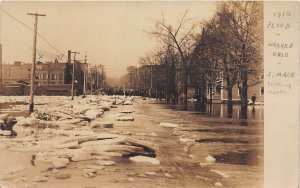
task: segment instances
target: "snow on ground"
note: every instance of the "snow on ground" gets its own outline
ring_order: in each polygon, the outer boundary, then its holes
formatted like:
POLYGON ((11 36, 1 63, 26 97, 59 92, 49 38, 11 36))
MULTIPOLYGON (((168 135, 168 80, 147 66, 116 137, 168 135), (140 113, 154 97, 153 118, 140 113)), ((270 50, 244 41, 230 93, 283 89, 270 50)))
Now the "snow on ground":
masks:
MULTIPOLYGON (((149 146, 142 141, 136 140, 128 140, 123 135, 106 133, 106 128, 113 128, 113 121, 134 121, 134 117, 126 114, 135 112, 132 110, 124 110, 115 116, 110 118, 110 122, 102 120, 102 116, 106 111, 110 111, 112 105, 115 105, 113 101, 118 101, 118 105, 131 105, 135 97, 101 96, 88 96, 84 98, 75 97, 73 101, 68 97, 57 96, 59 97, 36 96, 35 99, 35 110, 29 117, 20 116, 14 118, 16 122, 11 130, 0 130, 0 140, 1 148, 8 151, 29 152, 33 152, 33 157, 31 163, 36 167, 51 169, 60 169, 67 168, 72 163, 80 161, 91 161, 98 160, 98 163, 88 170, 85 169, 85 177, 94 177, 97 175, 96 171, 103 166, 111 165, 115 162, 106 161, 114 156, 133 155, 137 153, 141 155, 145 154, 149 155, 149 146), (9 137, 13 132, 16 132, 17 137, 9 137)), ((28 106, 20 104, 27 101, 28 97, 1 97, 0 102, 16 103, 21 106, 28 106)), ((1 128, 7 128, 11 114, 0 114, 1 128)), ((34 182, 45 182, 49 180, 42 175, 34 177, 34 182)), ((7 174, 4 170, 0 175, 2 181, 6 179, 7 174)), ((55 177, 60 179, 69 178, 69 175, 59 175, 55 177)), ((15 174, 19 171, 13 171, 9 174, 15 174)), ((24 110, 27 108, 19 108, 24 110)))

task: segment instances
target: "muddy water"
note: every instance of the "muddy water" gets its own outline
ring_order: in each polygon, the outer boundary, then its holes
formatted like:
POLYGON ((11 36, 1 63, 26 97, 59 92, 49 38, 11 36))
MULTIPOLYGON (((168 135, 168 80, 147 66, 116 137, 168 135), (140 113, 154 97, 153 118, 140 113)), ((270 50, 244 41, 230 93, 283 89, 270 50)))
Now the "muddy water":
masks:
MULTIPOLYGON (((224 187, 256 187, 261 182, 262 176, 260 173, 263 168, 263 116, 255 116, 248 115, 248 119, 240 119, 236 111, 239 106, 234 106, 234 118, 226 118, 226 115, 222 116, 221 109, 226 110, 226 105, 221 108, 215 106, 214 113, 201 112, 193 108, 192 103, 188 106, 190 110, 178 109, 171 105, 161 104, 150 104, 154 101, 147 100, 140 102, 143 104, 135 103, 131 108, 136 111, 133 115, 135 119, 133 122, 116 122, 114 129, 120 132, 125 132, 129 131, 140 139, 144 139, 154 143, 160 146, 160 152, 157 153, 157 157, 161 162, 161 168, 137 164, 123 157, 113 158, 116 163, 114 167, 106 167, 103 174, 96 178, 88 179, 83 179, 81 169, 87 165, 84 163, 71 163, 64 171, 72 174, 72 181, 66 180, 58 180, 50 177, 48 183, 39 183, 38 187, 71 187, 75 187, 72 182, 76 183, 78 188, 90 185, 97 188, 100 183, 104 187, 124 187, 124 182, 130 187, 140 187, 153 185, 153 187, 213 187, 215 181, 221 181, 224 187), (133 171, 139 173, 150 171, 155 171, 160 174, 160 170, 164 170, 159 177, 152 178, 142 178, 134 177, 137 182, 127 182, 126 173, 133 171), (203 168, 198 165, 199 162, 204 163, 207 155, 213 156, 217 161, 214 165, 203 168), (186 154, 183 149, 189 143, 182 143, 177 140, 181 137, 195 140, 186 154), (175 130, 157 126, 161 122, 167 122, 179 124, 179 128, 175 130), (209 170, 218 171, 229 174, 229 178, 225 179, 209 170), (212 182, 204 182, 193 178, 199 174, 208 179, 212 182), (177 177, 173 179, 168 179, 164 176, 165 170, 177 177), (144 133, 149 136, 139 136, 134 134, 137 133, 144 133), (149 137, 153 132, 157 134, 157 137, 149 137), (201 182, 205 186, 201 186, 201 182)), ((4 152, 1 158, 7 158, 11 156, 24 159, 23 163, 30 165, 31 156, 21 152, 18 154, 12 154, 4 152)), ((32 171, 38 168, 31 166, 30 171, 32 177, 41 173, 33 173, 32 171)), ((124 108, 128 109, 130 106, 120 106, 118 111, 124 108)), ((263 113, 263 107, 255 106, 257 112, 260 107, 263 113)), ((4 169, 6 164, 0 164, 4 169)))
POLYGON ((0 150, 0 169, 10 169, 16 167, 22 166, 27 167, 31 166, 32 153, 28 152, 20 152, 5 150, 0 150))
POLYGON ((29 112, 27 110, 23 110, 29 105, 26 105, 22 103, 0 103, 0 114, 8 113, 15 116, 25 116, 25 117, 29 116, 29 112), (18 106, 18 108, 15 107, 18 106))
POLYGON ((216 155, 212 156, 215 158, 216 158, 216 162, 221 163, 231 164, 244 165, 254 166, 257 165, 263 161, 259 159, 261 158, 261 157, 257 150, 246 150, 248 151, 234 152, 229 152, 224 154, 216 155))
POLYGON ((190 102, 186 105, 182 103, 177 105, 172 105, 159 101, 152 101, 153 104, 159 104, 159 108, 174 111, 180 113, 180 117, 185 120, 181 123, 187 124, 184 130, 184 135, 190 135, 197 138, 195 142, 200 144, 198 148, 202 150, 205 148, 211 148, 206 150, 216 159, 216 163, 221 164, 253 166, 260 166, 262 169, 263 163, 263 146, 264 106, 249 106, 248 109, 247 120, 242 116, 240 110, 240 105, 233 105, 233 112, 230 118, 228 118, 227 108, 227 104, 214 104, 210 107, 206 106, 206 108, 202 109, 195 103, 190 102), (196 127, 191 125, 188 124, 196 124, 196 127))
MULTIPOLYGON (((157 103, 162 105, 162 108, 170 109, 178 111, 185 111, 193 113, 200 115, 204 115, 213 117, 230 118, 234 118, 245 119, 240 109, 240 105, 233 105, 233 111, 232 113, 228 113, 226 104, 216 104, 201 106, 194 102, 188 102, 187 104, 183 103, 180 103, 175 105, 171 104, 167 104, 166 102, 162 101, 155 101, 154 103, 158 104, 157 103)), ((248 105, 247 119, 262 120, 264 119, 264 109, 263 105, 255 105, 257 106, 248 105)))

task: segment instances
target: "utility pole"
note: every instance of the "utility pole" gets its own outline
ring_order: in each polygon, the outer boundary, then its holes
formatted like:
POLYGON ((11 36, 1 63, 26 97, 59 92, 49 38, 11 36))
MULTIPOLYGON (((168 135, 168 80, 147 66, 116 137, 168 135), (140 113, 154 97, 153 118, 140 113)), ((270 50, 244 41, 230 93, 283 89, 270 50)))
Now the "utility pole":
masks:
POLYGON ((74 98, 74 88, 75 74, 75 66, 76 58, 76 54, 81 54, 78 52, 71 52, 69 53, 74 53, 74 59, 73 66, 72 81, 72 88, 71 92, 72 96, 71 100, 75 99, 74 98))
POLYGON ((99 74, 100 70, 99 72, 99 67, 97 64, 96 69, 96 87, 97 91, 99 87, 99 74))
POLYGON ((92 66, 91 68, 90 71, 91 77, 91 81, 90 79, 91 85, 91 95, 94 93, 92 92, 93 90, 94 76, 94 71, 92 66))
POLYGON ((0 90, 1 88, 0 95, 4 94, 3 93, 3 88, 2 73, 2 44, 0 44, 0 90))
POLYGON ((83 93, 83 97, 86 97, 86 77, 87 63, 87 54, 85 54, 84 67, 84 82, 83 93))
POLYGON ((30 113, 33 112, 34 104, 34 93, 35 75, 35 69, 36 55, 36 51, 37 35, 37 31, 38 17, 41 16, 46 16, 45 14, 33 13, 27 13, 27 15, 35 16, 35 22, 34 26, 35 26, 34 30, 33 51, 33 59, 32 63, 31 78, 30 98, 29 111, 30 113))
POLYGON ((152 65, 150 65, 150 90, 149 95, 151 99, 152 90, 153 84, 153 75, 152 77, 153 74, 152 69, 152 65))

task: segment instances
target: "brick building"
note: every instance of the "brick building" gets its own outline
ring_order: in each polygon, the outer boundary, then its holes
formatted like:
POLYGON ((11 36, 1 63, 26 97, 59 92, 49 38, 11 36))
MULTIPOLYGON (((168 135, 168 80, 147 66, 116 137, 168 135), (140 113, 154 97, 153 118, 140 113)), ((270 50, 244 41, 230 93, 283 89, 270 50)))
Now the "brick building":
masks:
POLYGON ((51 62, 41 63, 40 62, 36 64, 36 84, 40 86, 45 85, 47 85, 52 84, 50 85, 57 84, 66 84, 65 81, 65 77, 66 71, 65 73, 66 67, 66 63, 53 63, 51 62))
MULTIPOLYGON (((41 62, 37 62, 36 65, 35 79, 36 95, 69 95, 71 92, 71 84, 66 83, 66 63, 50 62, 43 63, 41 62)), ((14 64, 2 64, 2 78, 3 82, 2 95, 20 95, 29 94, 29 90, 31 79, 31 70, 32 64, 27 63, 23 63, 19 61, 15 61, 14 64)), ((68 75, 73 75, 69 73, 68 75)))
POLYGON ((31 64, 25 63, 23 63, 19 61, 15 61, 14 64, 2 64, 2 80, 4 84, 6 83, 10 83, 24 81, 29 83, 31 78, 31 64))

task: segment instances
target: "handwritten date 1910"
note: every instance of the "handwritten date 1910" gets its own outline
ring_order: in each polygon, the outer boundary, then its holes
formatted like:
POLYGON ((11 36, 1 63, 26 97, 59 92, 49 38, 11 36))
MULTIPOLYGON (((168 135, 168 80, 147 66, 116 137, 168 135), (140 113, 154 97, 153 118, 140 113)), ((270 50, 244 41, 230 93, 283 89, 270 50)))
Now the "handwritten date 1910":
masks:
POLYGON ((291 16, 291 12, 289 11, 278 11, 274 12, 273 16, 278 18, 287 16, 291 16))

